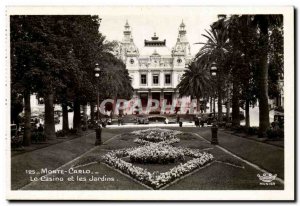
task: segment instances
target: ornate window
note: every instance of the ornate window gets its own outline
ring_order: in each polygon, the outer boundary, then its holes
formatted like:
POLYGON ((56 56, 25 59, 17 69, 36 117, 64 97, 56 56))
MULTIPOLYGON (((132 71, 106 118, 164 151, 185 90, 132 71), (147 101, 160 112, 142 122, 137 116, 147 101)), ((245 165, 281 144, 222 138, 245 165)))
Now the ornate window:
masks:
POLYGON ((171 74, 165 74, 165 84, 171 84, 171 74))
POLYGON ((147 75, 145 74, 141 74, 141 84, 147 84, 147 75))
POLYGON ((178 62, 180 64, 182 61, 182 59, 178 58, 177 60, 177 64, 178 62))
POLYGON ((153 75, 153 85, 158 85, 159 81, 159 76, 157 75, 153 75))
POLYGON ((134 63, 134 59, 130 59, 130 63, 133 64, 134 63))

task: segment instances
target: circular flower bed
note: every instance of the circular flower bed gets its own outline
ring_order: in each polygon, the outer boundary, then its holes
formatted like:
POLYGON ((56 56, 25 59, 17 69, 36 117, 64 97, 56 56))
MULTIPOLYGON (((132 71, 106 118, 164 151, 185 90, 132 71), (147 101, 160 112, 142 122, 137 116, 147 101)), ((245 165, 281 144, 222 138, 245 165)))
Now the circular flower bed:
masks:
POLYGON ((184 153, 179 149, 170 145, 166 144, 156 143, 152 143, 138 148, 134 150, 129 152, 129 157, 131 162, 137 163, 150 164, 166 164, 184 160, 184 153))
POLYGON ((144 144, 148 143, 152 143, 163 142, 167 144, 172 144, 180 141, 180 139, 175 137, 177 136, 176 135, 182 133, 179 131, 165 129, 155 128, 150 128, 152 129, 141 130, 135 131, 131 133, 134 134, 138 136, 138 138, 134 140, 135 143, 144 144))

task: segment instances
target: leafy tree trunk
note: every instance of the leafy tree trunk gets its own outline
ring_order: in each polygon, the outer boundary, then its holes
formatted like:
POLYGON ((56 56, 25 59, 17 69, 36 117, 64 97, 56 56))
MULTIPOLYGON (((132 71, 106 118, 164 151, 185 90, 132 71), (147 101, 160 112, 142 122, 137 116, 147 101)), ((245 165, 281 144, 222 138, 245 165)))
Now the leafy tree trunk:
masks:
POLYGON ((29 146, 31 143, 31 108, 30 97, 30 93, 28 92, 24 92, 24 103, 25 109, 24 107, 25 117, 24 132, 23 141, 23 145, 25 146, 29 146))
POLYGON ((268 54, 267 50, 268 44, 268 22, 266 18, 268 17, 264 16, 261 16, 260 18, 259 27, 261 32, 259 42, 260 48, 261 46, 261 51, 259 60, 258 75, 258 89, 259 93, 258 97, 259 101, 259 137, 264 137, 266 136, 266 132, 270 125, 269 118, 268 94, 268 54))
POLYGON ((212 105, 213 103, 212 97, 210 97, 210 113, 214 112, 213 111, 212 105))
POLYGON ((215 118, 215 96, 213 99, 213 112, 215 118))
MULTIPOLYGON (((112 104, 112 110, 110 114, 111 119, 115 113, 115 111, 117 104, 116 106, 117 100, 116 96, 114 99, 114 102, 112 104)), ((101 110, 100 107, 99 110, 101 110)))
POLYGON ((227 91, 227 95, 226 110, 226 118, 227 122, 230 122, 230 93, 229 86, 226 88, 228 88, 227 91))
POLYGON ((239 90, 238 85, 236 81, 233 81, 233 87, 232 104, 232 123, 233 127, 235 127, 240 126, 240 122, 239 109, 239 90))
POLYGON ((92 100, 90 103, 90 112, 91 122, 93 123, 95 120, 95 113, 94 112, 95 104, 92 100))
POLYGON ((69 127, 68 114, 68 108, 67 103, 65 100, 62 104, 62 111, 63 121, 63 125, 62 129, 65 131, 69 131, 69 127))
POLYGON ((207 109, 207 99, 205 97, 204 102, 204 113, 206 113, 207 109))
POLYGON ((197 102, 196 109, 196 113, 199 113, 197 112, 201 113, 200 110, 200 98, 198 97, 196 97, 197 102))
POLYGON ((86 129, 87 127, 87 118, 88 120, 87 115, 87 104, 85 104, 81 107, 83 107, 83 124, 86 129))
POLYGON ((73 128, 77 130, 78 133, 80 131, 81 121, 80 107, 80 103, 75 97, 74 104, 74 111, 73 124, 73 128))
POLYGON ((229 122, 230 122, 230 103, 228 100, 226 103, 226 121, 229 122))
POLYGON ((216 84, 218 84, 218 121, 222 121, 222 94, 221 83, 220 81, 216 84))
POLYGON ((54 104, 53 106, 54 100, 54 94, 52 93, 50 93, 45 96, 45 130, 44 128, 46 138, 49 139, 53 139, 56 137, 55 132, 54 112, 54 104))
POLYGON ((250 127, 250 113, 249 112, 250 102, 247 98, 246 100, 245 111, 245 125, 247 128, 250 127))

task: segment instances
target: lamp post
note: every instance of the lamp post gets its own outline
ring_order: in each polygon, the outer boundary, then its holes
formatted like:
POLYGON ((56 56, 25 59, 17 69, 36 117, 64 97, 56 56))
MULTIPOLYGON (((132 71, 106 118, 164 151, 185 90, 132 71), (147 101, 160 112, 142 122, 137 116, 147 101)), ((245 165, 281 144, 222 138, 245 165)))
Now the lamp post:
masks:
MULTIPOLYGON (((218 143, 218 127, 215 120, 215 116, 214 114, 214 119, 213 124, 211 128, 211 135, 212 133, 211 140, 211 144, 217 145, 218 143)), ((217 68, 215 63, 213 63, 210 70, 211 76, 217 76, 217 68)), ((217 82, 218 85, 221 83, 217 82)), ((217 100, 220 101, 220 99, 217 100)))
MULTIPOLYGON (((213 63, 210 69, 210 72, 211 76, 216 77, 217 75, 217 68, 215 63, 213 63)), ((213 113, 214 111, 214 119, 215 117, 215 109, 214 109, 213 113)), ((213 108, 215 108, 215 102, 214 100, 214 103, 213 108)), ((218 81, 217 84, 219 84, 218 81)))
POLYGON ((212 76, 216 76, 217 74, 217 68, 215 63, 213 63, 211 68, 210 71, 212 76))
MULTIPOLYGON (((96 130, 95 128, 96 132, 96 137, 95 146, 101 145, 102 143, 101 137, 102 129, 100 123, 100 118, 99 101, 99 91, 98 84, 97 85, 97 119, 96 130)), ((96 80, 97 78, 97 84, 98 82, 98 80, 100 76, 101 68, 100 70, 99 65, 97 62, 95 65, 94 73, 96 80)))

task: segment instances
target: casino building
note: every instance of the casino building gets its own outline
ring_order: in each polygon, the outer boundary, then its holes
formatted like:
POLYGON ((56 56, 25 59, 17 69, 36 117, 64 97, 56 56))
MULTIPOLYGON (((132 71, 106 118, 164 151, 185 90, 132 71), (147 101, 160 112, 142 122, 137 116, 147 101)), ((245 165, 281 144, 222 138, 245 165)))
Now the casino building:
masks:
MULTIPOLYGON (((179 26, 177 41, 176 42, 172 49, 169 49, 166 43, 166 39, 161 40, 156 33, 148 40, 145 39, 143 48, 137 48, 134 41, 131 28, 127 20, 123 32, 123 39, 118 48, 116 53, 124 62, 131 78, 133 89, 134 87, 134 98, 140 98, 143 107, 147 106, 148 99, 155 99, 161 102, 163 98, 167 101, 167 105, 171 105, 173 101, 179 98, 179 94, 176 88, 185 70, 186 66, 191 60, 190 44, 187 39, 185 24, 182 22, 179 26)), ((182 97, 186 99, 190 97, 182 97)))

